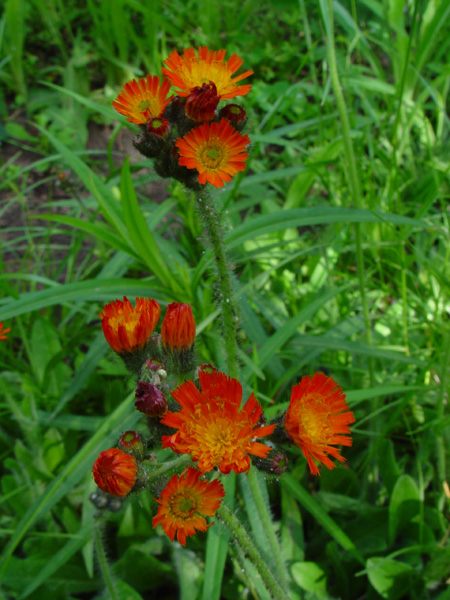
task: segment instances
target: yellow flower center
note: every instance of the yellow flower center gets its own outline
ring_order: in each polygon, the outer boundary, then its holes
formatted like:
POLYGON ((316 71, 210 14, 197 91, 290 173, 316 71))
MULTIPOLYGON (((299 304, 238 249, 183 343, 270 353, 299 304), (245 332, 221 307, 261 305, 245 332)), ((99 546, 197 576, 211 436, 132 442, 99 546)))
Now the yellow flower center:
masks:
POLYGON ((200 149, 200 158, 199 162, 205 167, 209 169, 216 169, 225 161, 226 157, 226 153, 223 145, 217 141, 211 141, 206 144, 200 149))
POLYGON ((109 324, 114 331, 118 331, 120 324, 126 327, 127 332, 133 332, 139 324, 140 314, 136 312, 132 312, 128 314, 115 315, 115 316, 109 318, 109 324))
POLYGON ((139 111, 143 112, 147 109, 148 109, 150 105, 150 101, 148 100, 143 100, 145 101, 141 101, 138 107, 139 111))
POLYGON ((316 409, 311 403, 308 404, 308 408, 301 411, 300 422, 306 433, 314 443, 326 442, 328 440, 330 433, 329 414, 324 414, 321 410, 317 411, 318 406, 323 403, 318 400, 314 403, 317 407, 316 409))
POLYGON ((170 509, 173 515, 174 515, 178 518, 185 519, 192 517, 197 511, 197 502, 196 498, 186 492, 185 492, 174 495, 169 502, 170 509))

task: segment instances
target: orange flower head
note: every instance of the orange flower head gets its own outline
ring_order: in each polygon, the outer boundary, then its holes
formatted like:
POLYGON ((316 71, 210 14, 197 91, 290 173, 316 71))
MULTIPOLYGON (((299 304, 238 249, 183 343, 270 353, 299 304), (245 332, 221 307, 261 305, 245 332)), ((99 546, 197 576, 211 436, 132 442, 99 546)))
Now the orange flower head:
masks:
POLYGON ((172 396, 181 407, 180 411, 166 413, 160 423, 178 429, 172 436, 163 436, 163 447, 169 447, 177 453, 191 454, 194 461, 198 461, 198 468, 205 473, 217 466, 222 473, 229 473, 232 469, 237 473, 248 471, 250 467, 250 454, 263 458, 270 452, 269 447, 255 440, 272 433, 276 425, 257 427, 263 409, 252 393, 241 409, 242 385, 235 379, 229 378, 225 373, 199 371, 200 391, 190 379, 172 392, 172 396))
POLYGON ((170 480, 160 497, 156 501, 160 506, 157 513, 153 519, 153 528, 160 524, 172 542, 176 534, 179 542, 184 546, 186 545, 186 537, 195 535, 197 531, 206 531, 213 523, 207 524, 205 516, 213 516, 220 506, 221 500, 225 495, 222 483, 216 480, 210 481, 200 480, 201 472, 193 468, 188 468, 179 476, 175 474, 170 480))
POLYGON ((308 376, 302 378, 301 382, 294 386, 292 390, 290 403, 284 419, 284 428, 290 438, 302 451, 307 460, 312 474, 319 475, 320 471, 315 461, 322 463, 329 469, 333 469, 336 465, 329 459, 328 454, 341 462, 345 461, 336 445, 351 446, 352 442, 351 438, 349 425, 355 422, 353 412, 349 411, 344 392, 332 378, 316 372, 312 377, 308 376))
POLYGON ((100 453, 92 468, 94 479, 98 487, 104 492, 114 496, 121 497, 128 495, 133 487, 136 481, 138 467, 134 456, 126 453, 119 449, 113 448, 100 453))
POLYGON ((161 327, 161 340, 164 347, 175 350, 186 350, 192 347, 195 339, 196 329, 194 317, 190 305, 185 303, 172 303, 167 306, 167 311, 161 327))
POLYGON ((211 51, 206 47, 198 47, 198 57, 193 47, 184 50, 183 55, 179 55, 177 51, 173 51, 164 62, 167 67, 162 69, 163 74, 169 78, 173 86, 179 89, 178 94, 185 97, 189 95, 195 87, 202 87, 204 83, 215 85, 217 96, 221 99, 227 99, 248 94, 251 88, 251 84, 239 86, 237 83, 252 74, 253 70, 249 70, 233 78, 234 73, 240 68, 243 63, 242 58, 233 53, 229 59, 225 60, 226 50, 211 51))
POLYGON ((103 307, 103 311, 100 316, 105 337, 112 349, 121 354, 133 351, 143 346, 148 342, 159 319, 161 310, 158 302, 152 299, 136 298, 136 305, 134 309, 129 300, 124 296, 123 301, 117 300, 108 304, 103 307))
POLYGON ((217 188, 224 186, 225 182, 229 182, 236 173, 245 169, 245 163, 248 157, 246 147, 250 142, 249 136, 241 134, 232 127, 227 119, 223 118, 220 122, 205 123, 189 131, 184 137, 177 140, 176 145, 180 151, 179 164, 190 169, 197 169, 199 176, 198 180, 202 184, 210 183, 217 188))
POLYGON ((7 333, 12 329, 10 328, 5 328, 3 322, 0 322, 0 340, 6 340, 7 338, 6 333, 7 333))
POLYGON ((161 84, 159 76, 148 75, 138 80, 131 80, 125 84, 117 98, 112 103, 116 111, 127 117, 127 121, 137 124, 145 124, 150 118, 161 116, 172 97, 165 99, 170 89, 170 84, 168 80, 164 78, 161 84))

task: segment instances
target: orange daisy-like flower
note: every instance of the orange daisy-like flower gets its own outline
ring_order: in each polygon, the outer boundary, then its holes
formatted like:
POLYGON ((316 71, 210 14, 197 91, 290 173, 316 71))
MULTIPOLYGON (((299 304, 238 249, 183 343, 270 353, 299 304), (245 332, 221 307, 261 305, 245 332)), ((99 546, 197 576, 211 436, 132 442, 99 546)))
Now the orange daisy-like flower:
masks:
POLYGON ((312 474, 319 475, 320 471, 315 461, 322 463, 329 469, 333 469, 336 465, 329 459, 328 454, 335 458, 340 462, 344 462, 345 458, 340 455, 340 450, 333 445, 352 446, 352 438, 344 434, 350 434, 350 424, 355 422, 353 412, 349 410, 344 393, 337 383, 331 378, 321 373, 316 373, 312 376, 303 377, 300 383, 294 386, 292 390, 290 403, 284 419, 284 428, 291 439, 302 451, 307 460, 312 474))
POLYGON ((173 476, 157 501, 160 505, 157 513, 153 520, 153 528, 160 524, 172 542, 176 534, 179 542, 185 546, 187 536, 195 535, 197 531, 206 531, 213 523, 207 524, 205 516, 213 516, 216 510, 220 507, 221 501, 225 494, 222 484, 216 480, 211 482, 200 480, 201 472, 193 468, 189 468, 182 474, 173 476))
POLYGON ((10 328, 5 328, 3 322, 0 322, 0 340, 6 340, 7 338, 6 333, 7 333, 12 329, 10 328))
POLYGON ((197 169, 199 173, 199 182, 203 184, 210 183, 217 188, 223 187, 225 182, 229 182, 236 173, 245 169, 245 162, 248 156, 245 150, 250 141, 249 137, 238 132, 232 127, 227 119, 221 119, 220 123, 205 123, 189 131, 184 137, 177 140, 176 144, 180 152, 179 164, 191 169, 197 169))
POLYGON ((135 484, 138 469, 136 460, 134 456, 126 453, 119 449, 112 448, 100 453, 94 464, 92 469, 95 482, 102 491, 111 495, 121 497, 128 495, 135 484))
POLYGON ((161 84, 159 76, 148 75, 138 80, 131 80, 124 85, 121 92, 116 99, 112 103, 116 111, 127 117, 127 121, 137 124, 145 124, 150 118, 161 116, 172 97, 165 99, 170 89, 170 82, 164 78, 161 84))
POLYGON ((243 63, 242 58, 233 53, 229 59, 225 60, 226 50, 211 51, 206 47, 198 47, 198 57, 193 47, 189 47, 181 56, 174 50, 164 62, 167 67, 162 69, 163 74, 169 78, 173 86, 179 89, 178 95, 185 97, 189 96, 193 88, 202 87, 204 83, 208 84, 214 83, 217 95, 221 99, 227 99, 248 94, 251 88, 251 84, 239 86, 237 83, 252 74, 251 69, 235 77, 233 75, 243 63))
POLYGON ((264 458, 271 451, 269 447, 254 440, 272 433, 276 425, 257 427, 263 409, 252 393, 241 409, 242 385, 235 379, 229 378, 225 373, 199 371, 200 391, 191 380, 187 381, 173 391, 172 396, 181 407, 180 412, 167 412, 160 423, 179 430, 171 436, 162 436, 163 447, 169 447, 177 453, 191 454, 194 461, 198 461, 198 468, 205 473, 217 466, 222 473, 229 473, 232 469, 237 473, 248 471, 250 467, 250 454, 264 458))
POLYGON ((135 309, 129 300, 124 296, 124 301, 117 300, 104 306, 103 311, 100 316, 105 337, 112 349, 119 353, 130 352, 145 345, 150 338, 152 333, 155 328, 160 316, 161 308, 156 300, 143 298, 137 298, 135 309))

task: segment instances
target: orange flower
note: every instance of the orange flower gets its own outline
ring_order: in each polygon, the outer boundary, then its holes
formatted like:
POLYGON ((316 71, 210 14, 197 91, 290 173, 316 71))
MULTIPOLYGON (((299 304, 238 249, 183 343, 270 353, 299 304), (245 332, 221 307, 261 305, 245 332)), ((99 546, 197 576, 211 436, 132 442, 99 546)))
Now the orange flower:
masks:
POLYGON ((113 448, 100 453, 92 468, 94 479, 98 487, 104 492, 114 496, 122 497, 129 494, 135 483, 138 469, 135 457, 120 450, 113 448))
POLYGON ((162 68, 162 73, 169 78, 173 86, 180 88, 178 94, 184 97, 189 96, 193 88, 202 87, 204 83, 208 84, 213 83, 220 100, 248 94, 251 88, 251 84, 240 86, 235 84, 252 74, 252 69, 236 77, 232 77, 243 63, 242 58, 233 53, 228 60, 225 60, 226 50, 211 51, 206 47, 198 47, 198 57, 193 47, 189 49, 185 49, 181 57, 177 51, 173 51, 164 62, 168 68, 162 68))
POLYGON ((349 408, 343 391, 333 379, 321 373, 316 373, 312 376, 303 377, 300 383, 294 386, 292 390, 290 403, 284 419, 284 428, 291 439, 302 451, 307 460, 312 474, 319 475, 320 471, 315 461, 322 463, 329 469, 333 469, 336 465, 328 458, 329 454, 340 462, 345 461, 336 445, 351 446, 352 442, 351 438, 344 434, 350 434, 349 425, 355 421, 353 413, 349 408))
POLYGON ((147 75, 146 77, 138 80, 132 80, 124 84, 121 92, 116 99, 112 103, 116 111, 127 117, 127 121, 137 124, 145 124, 150 118, 161 116, 172 97, 165 99, 170 89, 170 85, 169 81, 163 78, 162 85, 158 76, 147 75))
POLYGON ((179 164, 190 169, 197 169, 199 173, 199 182, 203 184, 210 183, 217 188, 223 187, 225 182, 229 182, 236 173, 245 169, 245 162, 248 156, 245 150, 250 141, 247 135, 242 135, 233 128, 227 119, 221 119, 220 123, 205 123, 189 131, 184 137, 177 140, 176 145, 180 151, 179 164))
POLYGON ((185 546, 187 536, 195 535, 197 531, 206 531, 213 523, 207 524, 205 516, 213 516, 216 510, 220 507, 221 501, 225 494, 222 484, 216 480, 210 481, 200 480, 201 472, 193 468, 189 468, 182 474, 173 476, 157 501, 160 505, 157 513, 153 520, 153 528, 160 524, 172 542, 176 534, 179 542, 185 546))
POLYGON ((10 328, 5 328, 3 322, 0 322, 0 340, 6 340, 8 336, 4 335, 9 332, 12 329, 10 328))
POLYGON ((194 461, 198 461, 198 468, 206 473, 217 466, 223 474, 234 470, 237 474, 246 471, 250 468, 250 454, 264 458, 271 451, 269 447, 254 440, 273 433, 275 425, 259 427, 257 425, 263 410, 253 394, 241 409, 242 387, 238 380, 227 377, 224 373, 200 371, 199 376, 201 392, 190 379, 173 391, 172 396, 181 407, 179 412, 167 412, 160 423, 179 430, 171 436, 163 436, 163 447, 169 447, 177 453, 191 454, 194 461))
POLYGON ((167 311, 161 327, 161 340, 163 345, 167 348, 178 350, 183 350, 190 349, 194 342, 196 331, 195 321, 189 304, 177 303, 172 303, 167 306, 167 311))
POLYGON ((159 319, 161 310, 158 302, 152 299, 136 298, 136 307, 134 308, 128 299, 124 296, 124 301, 117 300, 108 304, 103 307, 103 311, 100 316, 105 337, 112 349, 119 353, 131 352, 136 349, 145 345, 148 341, 159 319))

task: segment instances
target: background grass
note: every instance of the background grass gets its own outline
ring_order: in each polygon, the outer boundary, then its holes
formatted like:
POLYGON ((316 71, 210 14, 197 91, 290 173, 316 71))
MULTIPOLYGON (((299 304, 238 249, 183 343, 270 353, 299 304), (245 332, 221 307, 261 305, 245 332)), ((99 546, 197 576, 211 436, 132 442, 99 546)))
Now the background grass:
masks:
MULTIPOLYGON (((230 548, 222 587, 211 560, 205 570, 205 536, 192 537, 184 550, 150 527, 154 506, 145 493, 127 500, 122 509, 97 519, 88 495, 95 489, 90 470, 97 453, 112 445, 123 430, 138 424, 132 408, 132 381, 105 344, 97 316, 102 304, 124 295, 155 297, 162 305, 173 300, 191 303, 198 326, 198 357, 223 367, 225 361, 215 306, 211 255, 199 244, 202 234, 192 197, 179 185, 159 184, 149 162, 134 152, 127 124, 110 107, 120 85, 131 78, 160 72, 161 62, 171 50, 198 44, 237 52, 254 71, 252 92, 241 100, 249 115, 248 132, 253 142, 247 171, 214 196, 227 221, 226 245, 236 272, 235 287, 241 315, 240 357, 245 390, 254 390, 270 418, 287 406, 291 385, 318 369, 334 377, 345 390, 357 420, 347 464, 313 479, 299 450, 290 454, 290 475, 279 480, 260 480, 278 527, 284 559, 294 582, 292 597, 357 599, 450 598, 446 582, 450 576, 448 463, 449 279, 449 45, 450 4, 445 0, 333 2, 338 72, 345 97, 362 203, 355 206, 326 46, 331 20, 326 3, 306 0, 147 2, 140 0, 65 0, 6 0, 0 22, 0 178, 2 241, 0 320, 12 328, 7 341, 0 342, 0 454, 2 458, 0 532, 3 544, 0 598, 169 598, 268 598, 251 566, 233 544, 230 548), (364 263, 363 287, 370 324, 367 329, 357 268, 355 234, 359 227, 364 263), (101 550, 94 561, 93 531, 101 550), (131 155, 130 169, 121 165, 131 155)), ((236 482, 242 493, 236 508, 263 551, 267 548, 261 525, 255 517, 244 475, 236 482)))

